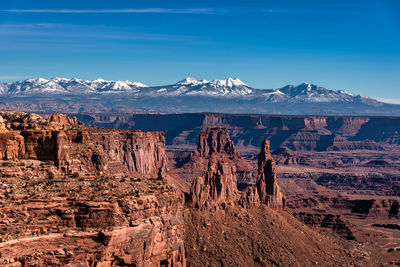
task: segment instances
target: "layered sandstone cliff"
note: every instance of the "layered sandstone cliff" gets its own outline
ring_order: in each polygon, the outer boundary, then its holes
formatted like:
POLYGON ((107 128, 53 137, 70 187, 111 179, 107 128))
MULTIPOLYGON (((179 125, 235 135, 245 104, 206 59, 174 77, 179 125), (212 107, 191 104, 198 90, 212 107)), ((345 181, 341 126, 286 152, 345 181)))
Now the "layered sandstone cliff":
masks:
POLYGON ((33 161, 26 162, 20 161, 14 164, 10 162, 7 167, 0 168, 2 175, 2 185, 0 189, 0 228, 0 265, 7 266, 186 266, 185 257, 182 195, 163 180, 153 179, 142 179, 134 176, 121 179, 113 176, 102 176, 79 174, 79 178, 72 174, 67 176, 57 173, 56 167, 48 166, 44 169, 33 161))
POLYGON ((168 169, 168 165, 165 150, 165 141, 163 133, 159 132, 150 132, 134 130, 118 130, 99 128, 88 131, 87 129, 79 130, 71 130, 66 132, 68 137, 67 146, 69 157, 65 159, 62 167, 71 172, 83 170, 92 171, 100 170, 117 175, 122 175, 128 173, 139 173, 145 175, 156 174, 161 177, 164 177, 168 169), (85 153, 80 152, 84 149, 85 153))
POLYGON ((0 112, 4 117, 2 125, 4 130, 0 132, 0 159, 34 159, 44 161, 52 161, 65 172, 88 171, 105 171, 119 175, 136 172, 146 175, 157 174, 164 176, 168 169, 165 148, 165 139, 162 132, 150 132, 135 130, 113 130, 101 128, 86 127, 77 124, 76 118, 72 118, 59 114, 50 115, 49 120, 45 120, 38 115, 7 111, 8 112, 0 112))
POLYGON ((0 175, 2 179, 0 186, 0 265, 9 266, 172 266, 186 266, 184 242, 183 207, 183 195, 168 183, 168 167, 163 133, 132 130, 114 130, 83 126, 72 119, 60 114, 51 115, 47 121, 38 115, 6 111, 0 119, 0 175))

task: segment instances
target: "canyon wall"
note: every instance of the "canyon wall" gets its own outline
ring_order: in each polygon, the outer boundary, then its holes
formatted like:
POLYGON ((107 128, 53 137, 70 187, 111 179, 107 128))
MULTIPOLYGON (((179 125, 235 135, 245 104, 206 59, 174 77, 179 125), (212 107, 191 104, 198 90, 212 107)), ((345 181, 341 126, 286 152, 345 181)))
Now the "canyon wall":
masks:
POLYGON ((165 139, 162 132, 154 132, 135 130, 121 130, 87 127, 77 124, 76 118, 72 118, 59 114, 52 114, 48 121, 20 113, 14 113, 8 112, 3 120, 3 129, 0 133, 0 159, 34 159, 44 161, 52 161, 64 171, 68 172, 85 171, 105 171, 117 175, 132 173, 139 173, 145 175, 156 174, 162 176, 168 171, 168 165, 165 150, 165 139), (17 122, 16 118, 25 116, 21 122, 17 122))
POLYGON ((2 181, 0 188, 0 264, 7 266, 163 266, 186 266, 184 239, 184 224, 183 217, 184 201, 182 193, 168 183, 169 176, 164 136, 162 132, 154 132, 135 130, 124 130, 87 127, 77 122, 76 118, 70 118, 61 114, 53 114, 46 120, 37 115, 8 111, 0 111, 0 174, 2 181))
POLYGON ((83 129, 83 131, 77 130, 67 131, 69 156, 61 167, 70 172, 85 170, 92 171, 101 170, 116 175, 120 175, 128 173, 139 173, 145 175, 157 175, 161 177, 165 176, 168 169, 168 165, 165 150, 165 141, 163 133, 134 130, 117 130, 111 129, 97 128, 90 131, 83 129), (84 149, 85 153, 80 152, 84 149))
POLYGON ((40 164, 32 166, 32 162, 19 161, 14 163, 9 162, 6 167, 0 167, 2 177, 0 219, 0 265, 5 266, 181 266, 186 266, 184 241, 183 200, 182 195, 169 185, 165 180, 133 178, 121 178, 105 175, 100 176, 79 174, 79 176, 58 174, 55 166, 47 166, 44 171, 40 164), (49 172, 53 173, 50 177, 49 172))
POLYGON ((213 126, 223 126, 229 128, 231 138, 236 146, 246 147, 250 146, 257 147, 263 140, 267 139, 271 141, 271 149, 275 149, 281 146, 287 147, 293 150, 308 150, 317 151, 359 149, 383 149, 378 143, 400 145, 400 117, 367 117, 345 116, 306 116, 239 114, 220 114, 200 113, 198 114, 169 114, 165 115, 153 114, 77 114, 78 118, 88 124, 107 127, 165 131, 167 145, 196 145, 198 136, 202 129, 213 126), (366 142, 360 141, 369 140, 366 142))

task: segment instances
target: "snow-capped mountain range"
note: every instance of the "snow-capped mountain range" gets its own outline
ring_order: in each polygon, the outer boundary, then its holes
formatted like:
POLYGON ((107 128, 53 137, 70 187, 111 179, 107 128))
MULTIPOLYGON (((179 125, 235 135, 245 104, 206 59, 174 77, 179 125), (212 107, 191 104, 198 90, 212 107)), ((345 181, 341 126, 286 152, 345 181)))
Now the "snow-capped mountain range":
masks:
POLYGON ((60 94, 65 93, 91 93, 114 92, 136 92, 138 88, 147 87, 146 85, 137 82, 123 81, 108 81, 101 79, 97 79, 92 81, 76 79, 76 78, 69 79, 65 78, 53 78, 49 80, 41 78, 29 79, 12 83, 4 84, 4 83, 0 85, 3 93, 20 94, 49 93, 56 93, 60 94))
POLYGON ((255 89, 244 83, 238 79, 228 78, 225 80, 199 80, 189 77, 172 85, 151 87, 140 82, 120 81, 109 81, 101 79, 97 79, 92 81, 73 78, 72 79, 62 78, 53 78, 49 80, 41 78, 31 79, 9 83, 0 83, 0 94, 4 95, 54 95, 111 94, 109 93, 122 94, 128 94, 138 97, 207 97, 217 98, 260 99, 267 103, 294 102, 318 103, 335 102, 349 102, 356 101, 367 102, 370 104, 378 104, 376 100, 358 95, 354 95, 342 90, 338 91, 330 90, 314 85, 308 83, 304 83, 296 86, 290 85, 277 89, 255 89))

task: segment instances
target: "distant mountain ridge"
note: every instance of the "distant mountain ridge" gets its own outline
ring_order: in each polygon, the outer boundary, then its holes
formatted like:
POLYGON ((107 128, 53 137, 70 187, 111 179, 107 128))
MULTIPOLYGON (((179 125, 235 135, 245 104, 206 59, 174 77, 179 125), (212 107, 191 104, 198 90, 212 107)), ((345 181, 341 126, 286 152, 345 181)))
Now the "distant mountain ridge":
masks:
POLYGON ((36 103, 32 103, 34 99, 41 102, 40 107, 48 110, 47 106, 51 106, 51 111, 69 112, 130 112, 173 113, 196 112, 295 114, 358 115, 400 115, 400 105, 388 104, 365 96, 355 95, 343 90, 329 90, 314 84, 304 83, 297 85, 288 85, 278 89, 256 89, 236 78, 228 78, 224 80, 198 80, 194 78, 188 77, 174 84, 161 86, 149 86, 139 82, 123 81, 110 81, 98 79, 92 81, 73 78, 55 78, 49 79, 37 78, 9 83, 0 83, 0 99, 7 99, 8 103, 4 103, 0 108, 15 108, 11 103, 22 104, 20 110, 36 112, 36 103), (59 103, 63 103, 63 108, 59 107, 59 103), (25 109, 28 104, 30 109, 25 109))
POLYGON ((199 80, 189 77, 172 85, 150 87, 140 82, 122 81, 109 81, 101 79, 97 79, 92 81, 73 78, 60 78, 56 77, 49 80, 41 78, 28 79, 11 83, 0 83, 0 93, 5 94, 35 94, 46 93, 69 94, 77 94, 82 93, 86 94, 103 93, 132 93, 138 96, 149 96, 153 97, 164 96, 186 96, 235 97, 265 97, 266 102, 297 101, 315 102, 350 101, 354 99, 367 99, 372 100, 371 98, 355 95, 342 90, 337 91, 329 90, 319 86, 307 83, 303 83, 296 86, 292 85, 288 85, 279 89, 257 89, 253 88, 236 78, 228 78, 225 80, 199 80))

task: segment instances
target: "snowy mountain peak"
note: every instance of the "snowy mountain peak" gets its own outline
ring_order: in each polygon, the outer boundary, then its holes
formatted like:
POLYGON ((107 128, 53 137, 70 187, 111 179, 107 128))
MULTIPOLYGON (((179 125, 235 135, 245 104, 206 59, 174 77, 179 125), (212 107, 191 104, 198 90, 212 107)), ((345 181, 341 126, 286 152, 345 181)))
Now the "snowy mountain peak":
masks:
POLYGON ((32 79, 27 79, 24 81, 23 82, 29 83, 42 84, 48 82, 49 80, 42 78, 30 78, 32 79))
POLYGON ((22 94, 33 93, 37 94, 46 93, 56 93, 69 94, 90 93, 90 94, 98 92, 120 92, 125 91, 136 92, 137 88, 148 87, 140 82, 120 81, 108 81, 99 78, 93 81, 85 81, 80 79, 74 78, 69 79, 69 78, 56 77, 49 80, 42 78, 35 78, 3 85, 2 86, 0 93, 24 93, 22 94))
POLYGON ((218 86, 231 87, 229 88, 236 87, 248 86, 248 85, 244 83, 240 80, 236 78, 235 79, 230 77, 229 77, 225 80, 215 80, 211 81, 212 84, 218 86))
POLYGON ((179 85, 196 85, 200 83, 198 80, 192 77, 186 77, 186 78, 182 80, 177 83, 179 85))
POLYGON ((204 80, 200 80, 200 81, 196 79, 191 77, 188 77, 183 80, 178 82, 177 85, 191 85, 193 86, 202 85, 214 87, 226 87, 230 88, 237 87, 244 87, 244 86, 248 87, 248 85, 244 83, 240 80, 236 78, 232 78, 230 77, 225 80, 221 80, 215 79, 211 81, 204 80))
POLYGON ((189 77, 173 85, 150 87, 140 82, 122 81, 109 81, 99 78, 95 80, 91 81, 74 78, 67 78, 57 77, 49 80, 41 78, 28 79, 11 83, 0 83, 0 94, 4 96, 18 94, 22 96, 55 94, 64 95, 74 95, 113 94, 125 97, 123 93, 130 97, 144 98, 151 97, 201 97, 229 99, 244 99, 266 103, 357 103, 361 102, 370 105, 380 105, 378 101, 358 95, 354 95, 343 90, 329 90, 319 86, 305 82, 296 86, 292 85, 288 85, 279 89, 254 89, 236 78, 228 78, 225 80, 215 80, 211 81, 203 80, 199 80, 189 77))
POLYGON ((107 82, 107 81, 101 78, 98 78, 92 81, 94 83, 103 83, 107 82))

